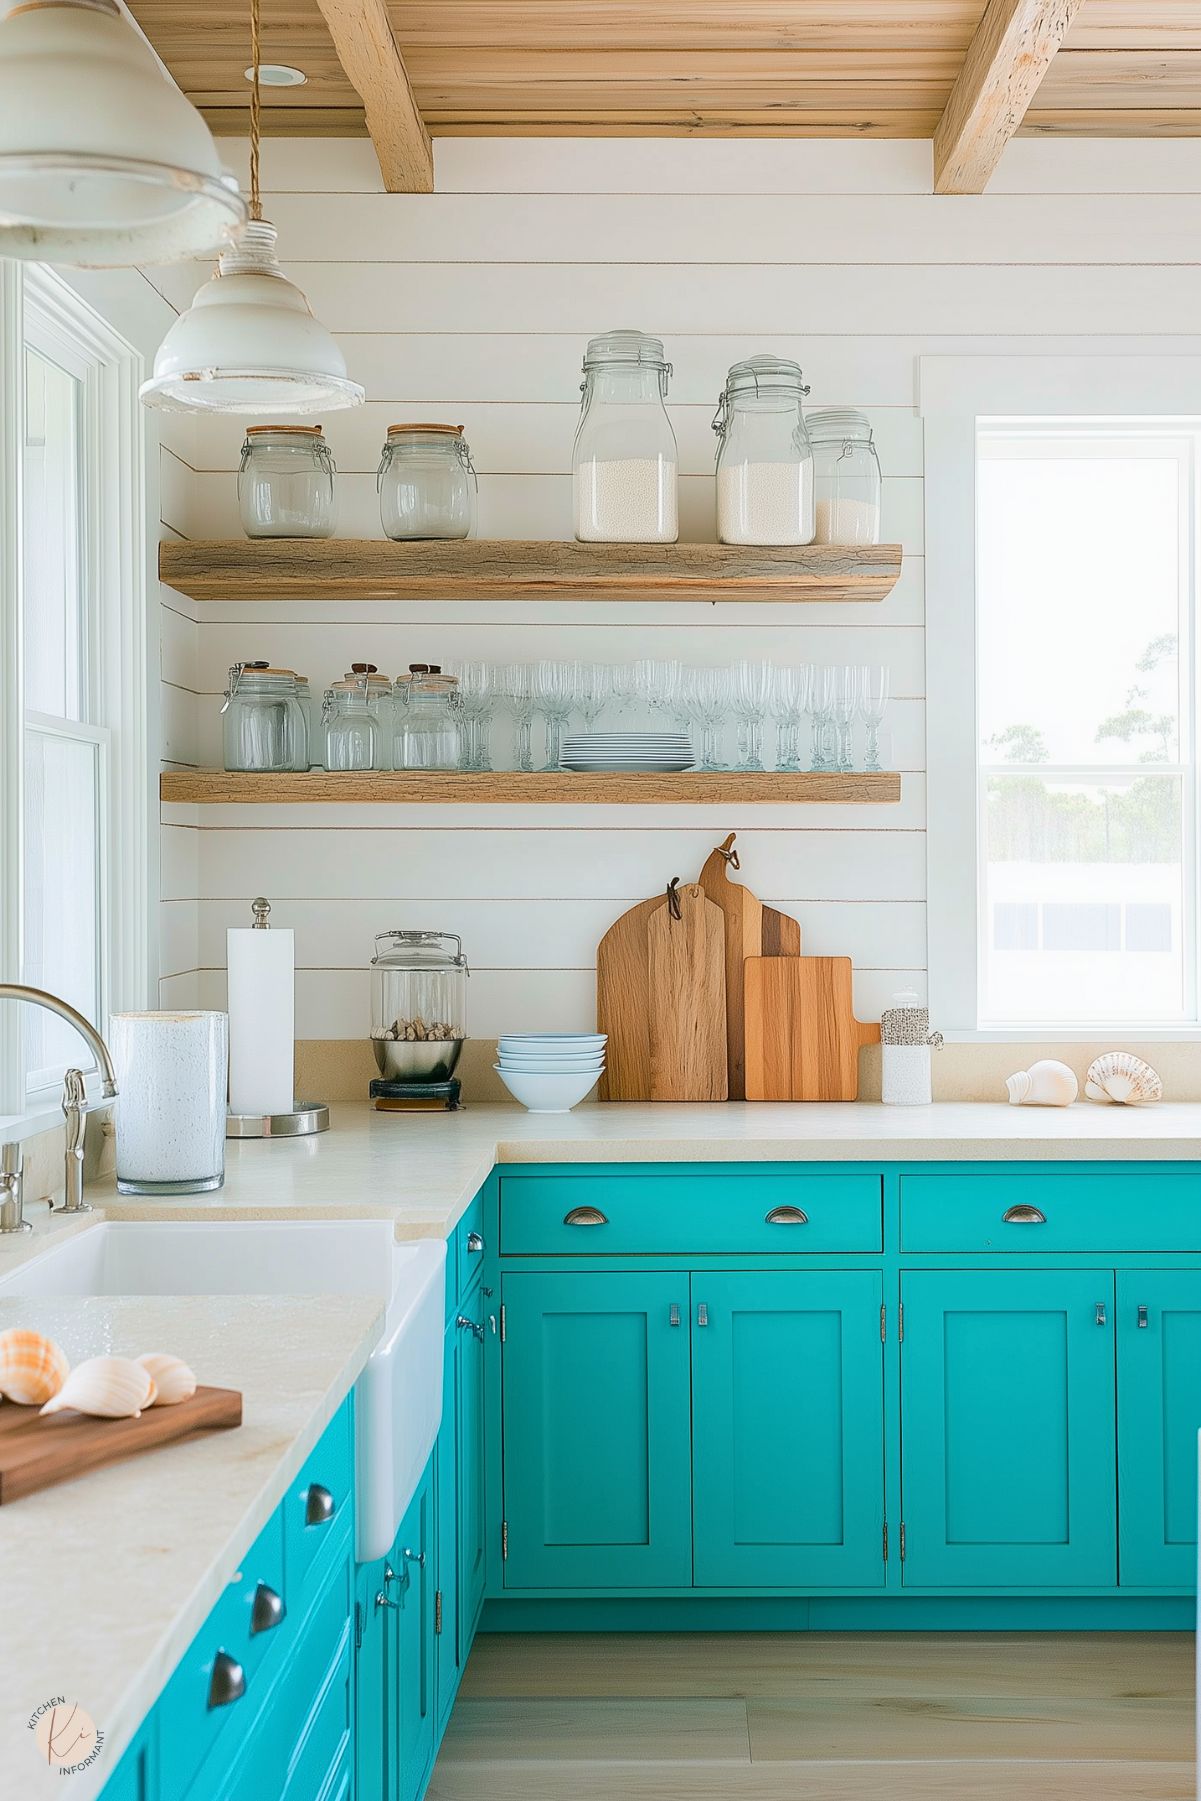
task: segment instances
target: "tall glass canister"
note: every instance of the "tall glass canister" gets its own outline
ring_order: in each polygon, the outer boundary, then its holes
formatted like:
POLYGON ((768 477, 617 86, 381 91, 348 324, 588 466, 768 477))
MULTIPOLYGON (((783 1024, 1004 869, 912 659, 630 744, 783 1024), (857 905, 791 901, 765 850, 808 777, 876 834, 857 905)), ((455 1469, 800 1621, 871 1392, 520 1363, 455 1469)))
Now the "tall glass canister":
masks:
POLYGON ((379 1072, 386 1080, 416 1082, 446 1082, 454 1072, 466 1034, 466 983, 470 973, 459 936, 430 930, 396 930, 376 935, 372 966, 372 1044, 379 1072))
POLYGON ((662 340, 635 330, 617 330, 589 340, 583 364, 582 407, 573 450, 573 483, 576 539, 597 542, 674 542, 678 537, 678 449, 664 402, 672 367, 665 359, 662 340))
POLYGON ((854 409, 831 409, 811 412, 806 422, 814 457, 816 506, 815 511, 816 543, 866 546, 881 541, 881 472, 869 419, 854 409))
POLYGON ((463 758, 463 740, 458 679, 442 672, 440 666, 411 665, 407 676, 397 678, 393 692, 393 769, 460 770, 463 758))
POLYGON ((814 466, 802 405, 809 391, 798 364, 790 360, 762 354, 731 366, 713 424, 719 439, 716 469, 717 528, 720 542, 739 545, 799 545, 811 542, 814 534, 814 466))

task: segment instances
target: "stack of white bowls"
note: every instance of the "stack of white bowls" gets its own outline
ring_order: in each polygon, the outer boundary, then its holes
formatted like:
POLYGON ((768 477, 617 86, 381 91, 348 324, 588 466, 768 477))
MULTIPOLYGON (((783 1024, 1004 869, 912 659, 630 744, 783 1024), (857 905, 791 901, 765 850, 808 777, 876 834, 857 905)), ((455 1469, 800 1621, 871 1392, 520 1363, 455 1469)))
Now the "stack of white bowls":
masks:
POLYGON ((532 1113, 565 1113, 586 1097, 598 1081, 604 1069, 606 1034, 541 1033, 503 1035, 499 1041, 499 1060, 494 1067, 514 1097, 532 1113))

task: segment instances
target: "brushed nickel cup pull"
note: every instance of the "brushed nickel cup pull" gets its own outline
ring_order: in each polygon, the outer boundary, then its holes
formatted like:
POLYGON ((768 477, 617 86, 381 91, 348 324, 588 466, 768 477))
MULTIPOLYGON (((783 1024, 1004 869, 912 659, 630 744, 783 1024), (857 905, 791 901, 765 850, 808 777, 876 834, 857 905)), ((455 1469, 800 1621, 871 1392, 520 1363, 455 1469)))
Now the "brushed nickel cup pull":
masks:
POLYGON ((599 1209, 589 1206, 579 1206, 571 1209, 564 1217, 564 1224, 573 1227, 597 1227, 609 1223, 607 1217, 599 1209))
POLYGON ((246 1693, 246 1682, 244 1670, 237 1660, 224 1651, 219 1651, 214 1660, 207 1703, 210 1710, 227 1705, 241 1698, 246 1693))
POLYGON ((1038 1207, 1028 1204, 1017 1204, 1007 1209, 1002 1216, 1003 1223, 1038 1225, 1046 1223, 1046 1216, 1038 1207))
POLYGON ((264 1582, 257 1584, 252 1610, 250 1631, 252 1636, 276 1628, 286 1617, 286 1606, 282 1596, 264 1582))
POLYGON ((808 1215, 801 1208, 790 1205, 781 1205, 771 1209, 765 1216, 765 1223, 772 1225, 803 1225, 808 1223, 808 1215))
POLYGON ((327 1523, 333 1518, 336 1511, 336 1504, 331 1492, 322 1484, 311 1484, 307 1492, 305 1514, 305 1526, 322 1525, 327 1523))

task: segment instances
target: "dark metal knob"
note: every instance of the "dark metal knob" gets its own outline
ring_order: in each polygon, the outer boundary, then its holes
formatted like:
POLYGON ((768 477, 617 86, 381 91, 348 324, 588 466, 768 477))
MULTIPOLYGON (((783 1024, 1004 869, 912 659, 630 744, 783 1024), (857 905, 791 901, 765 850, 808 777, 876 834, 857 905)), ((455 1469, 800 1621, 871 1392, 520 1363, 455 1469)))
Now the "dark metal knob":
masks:
POLYGON ((320 1484, 311 1484, 307 1492, 305 1514, 305 1525, 309 1526, 326 1524, 334 1517, 336 1510, 336 1503, 332 1494, 326 1487, 320 1484))
POLYGON ((244 1670, 237 1660, 224 1651, 219 1651, 214 1660, 207 1705, 210 1710, 227 1705, 241 1698, 246 1693, 246 1682, 244 1670))
POLYGON ((286 1606, 282 1596, 265 1583, 260 1582, 257 1587, 252 1609, 250 1630, 252 1636, 271 1630, 281 1624, 286 1617, 286 1606))

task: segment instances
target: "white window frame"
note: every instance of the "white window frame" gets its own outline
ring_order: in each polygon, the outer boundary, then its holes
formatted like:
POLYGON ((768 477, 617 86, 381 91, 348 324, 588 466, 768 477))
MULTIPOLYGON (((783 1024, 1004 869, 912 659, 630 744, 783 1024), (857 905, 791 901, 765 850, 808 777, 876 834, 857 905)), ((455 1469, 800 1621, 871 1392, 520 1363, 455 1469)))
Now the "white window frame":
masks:
MULTIPOLYGON (((1025 357, 920 357, 919 405, 924 425, 924 491, 926 570, 927 904, 930 1015, 952 1042, 1084 1042, 1117 1034, 1126 1040, 1201 1042, 1201 1022, 1142 1026, 1129 1022, 989 1027, 978 1026, 980 876, 976 614, 976 476, 979 421, 1034 419, 1046 423, 1087 419, 1201 420, 1201 356, 1106 357, 1049 355, 1025 357)), ((1186 856, 1194 839, 1194 821, 1185 819, 1186 856)))
MULTIPOLYGON (((8 373, 0 386, 0 970, 7 979, 20 979, 25 714, 21 646, 21 552, 24 355, 28 309, 37 343, 85 379, 81 430, 86 498, 82 534, 86 652, 93 723, 69 727, 72 737, 93 739, 101 748, 101 955, 102 1033, 113 1010, 148 1005, 153 972, 150 877, 151 826, 146 438, 138 395, 144 358, 54 270, 0 261, 0 366, 8 373)), ((0 1003, 0 1124, 10 1135, 38 1129, 59 1116, 55 1090, 26 1095, 19 1006, 0 1003)), ((61 732, 63 722, 31 716, 28 723, 61 732)))

